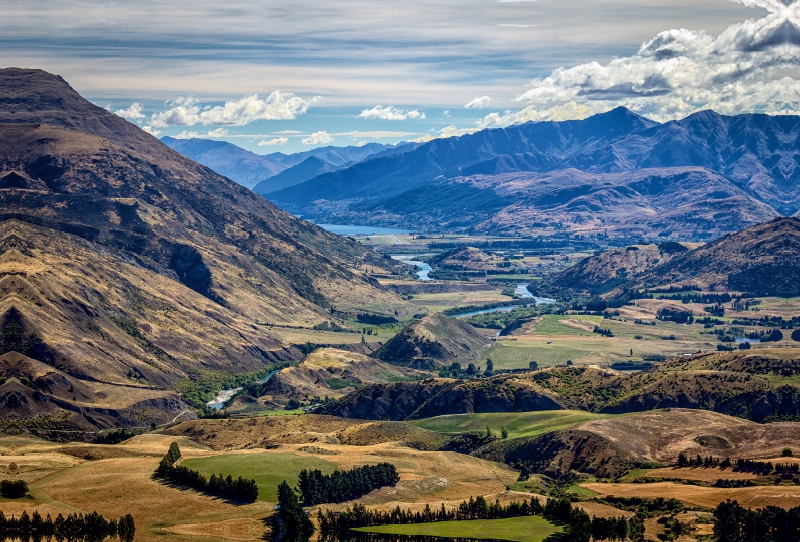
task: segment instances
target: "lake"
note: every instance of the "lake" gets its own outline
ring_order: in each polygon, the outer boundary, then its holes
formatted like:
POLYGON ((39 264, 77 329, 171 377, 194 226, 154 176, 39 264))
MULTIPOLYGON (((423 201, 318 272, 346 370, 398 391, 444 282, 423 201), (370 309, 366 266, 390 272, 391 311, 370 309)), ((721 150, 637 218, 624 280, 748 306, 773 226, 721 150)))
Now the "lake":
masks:
POLYGON ((359 225, 345 225, 323 224, 316 224, 320 227, 338 235, 360 235, 364 236, 375 235, 385 235, 408 234, 412 233, 412 230, 359 225))

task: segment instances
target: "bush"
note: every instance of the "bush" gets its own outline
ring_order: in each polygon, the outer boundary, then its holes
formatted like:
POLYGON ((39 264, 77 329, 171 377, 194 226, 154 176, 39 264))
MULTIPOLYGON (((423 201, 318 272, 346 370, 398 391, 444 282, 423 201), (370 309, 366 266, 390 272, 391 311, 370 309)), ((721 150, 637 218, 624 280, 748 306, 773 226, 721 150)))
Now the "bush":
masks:
POLYGON ((787 447, 782 450, 781 455, 783 457, 792 457, 793 455, 793 453, 792 449, 787 447))
POLYGON ((285 406, 285 410, 295 410, 299 408, 300 408, 301 404, 299 400, 294 398, 292 398, 287 402, 285 406))
POLYGON ((792 340, 797 341, 795 342, 800 342, 800 329, 796 329, 798 330, 794 330, 791 335, 792 340))
POLYGON ((2 480, 0 483, 0 496, 7 498, 14 499, 21 498, 28 494, 28 488, 27 483, 23 480, 2 480))

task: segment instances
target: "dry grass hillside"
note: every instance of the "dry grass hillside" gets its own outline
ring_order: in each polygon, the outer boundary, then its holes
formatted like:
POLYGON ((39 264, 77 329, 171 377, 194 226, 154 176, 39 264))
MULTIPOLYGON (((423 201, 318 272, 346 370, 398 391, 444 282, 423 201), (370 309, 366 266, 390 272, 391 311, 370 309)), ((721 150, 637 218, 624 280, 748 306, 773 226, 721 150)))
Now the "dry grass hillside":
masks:
POLYGON ((482 354, 491 343, 488 337, 469 325, 438 313, 431 313, 402 331, 373 353, 374 357, 395 365, 401 365, 421 369, 442 367, 458 361, 463 367, 470 363, 477 364, 485 360, 482 354))
MULTIPOLYGON (((250 191, 175 152, 127 121, 85 101, 59 77, 38 70, 0 69, 0 354, 16 351, 88 386, 90 382, 119 386, 138 399, 141 389, 152 389, 160 401, 176 401, 166 389, 211 370, 242 372, 259 370, 272 361, 300 358, 293 346, 255 322, 288 323, 323 321, 332 305, 344 310, 384 303, 403 306, 399 298, 356 269, 365 263, 383 270, 396 264, 348 240, 291 216, 250 191)), ((66 403, 36 406, 48 412, 47 428, 59 427, 58 410, 70 403, 87 424, 102 428, 115 420, 124 425, 168 422, 180 411, 180 405, 150 404, 135 416, 109 414, 95 417, 76 407, 83 398, 61 397, 66 403)), ((103 404, 95 395, 91 407, 126 409, 133 403, 114 393, 121 400, 103 404)), ((16 408, 17 425, 26 426, 24 409, 16 408)), ((25 390, 15 389, 14 396, 27 397, 25 390)))
POLYGON ((269 398, 275 397, 286 398, 323 397, 338 398, 369 384, 409 381, 419 379, 430 375, 415 370, 388 364, 362 354, 331 348, 324 348, 315 351, 309 355, 298 365, 286 368, 272 376, 261 391, 269 398))

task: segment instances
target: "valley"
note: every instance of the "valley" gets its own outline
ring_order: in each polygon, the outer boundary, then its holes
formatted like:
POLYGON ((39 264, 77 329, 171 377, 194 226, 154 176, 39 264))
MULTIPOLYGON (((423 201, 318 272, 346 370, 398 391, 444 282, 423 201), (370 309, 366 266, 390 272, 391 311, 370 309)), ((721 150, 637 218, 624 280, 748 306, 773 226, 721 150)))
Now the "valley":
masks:
POLYGON ((303 153, 258 155, 196 138, 159 140, 80 96, 61 78, 40 70, 0 69, 0 473, 0 510, 7 518, 98 513, 109 519, 131 514, 136 522, 135 540, 286 540, 293 529, 324 531, 334 519, 358 517, 357 530, 337 534, 377 542, 384 536, 431 536, 524 542, 575 540, 580 528, 597 529, 585 542, 616 524, 633 540, 708 541, 728 499, 750 509, 799 508, 796 452, 800 454, 800 219, 777 216, 795 211, 794 191, 775 185, 791 174, 793 118, 700 114, 664 125, 619 108, 581 121, 531 123, 494 131, 422 144, 321 147, 303 153), (740 157, 726 150, 744 129, 784 145, 771 154, 748 140, 740 157), (722 135, 695 153, 689 145, 712 122, 722 135), (759 173, 762 183, 748 184, 743 165, 759 173), (559 145, 538 149, 554 133, 559 145), (368 524, 369 514, 392 521, 368 524), (422 170, 411 162, 427 156, 422 170))

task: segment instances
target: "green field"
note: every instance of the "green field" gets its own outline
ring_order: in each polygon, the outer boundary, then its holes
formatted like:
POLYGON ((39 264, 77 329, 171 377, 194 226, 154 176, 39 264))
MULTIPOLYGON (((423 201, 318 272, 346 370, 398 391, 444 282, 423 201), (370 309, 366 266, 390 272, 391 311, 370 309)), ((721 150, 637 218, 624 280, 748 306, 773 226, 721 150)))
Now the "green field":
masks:
POLYGON ((207 477, 213 474, 231 475, 235 478, 241 475, 246 478, 255 480, 259 489, 259 500, 271 502, 277 502, 277 487, 284 479, 292 486, 296 485, 299 472, 303 469, 318 469, 325 474, 330 474, 336 470, 336 464, 315 457, 303 457, 290 454, 282 454, 262 453, 260 454, 234 454, 214 456, 205 458, 191 458, 183 460, 180 464, 191 469, 197 470, 207 477))
POLYGON ((582 335, 593 336, 591 330, 582 330, 573 328, 563 324, 561 321, 569 319, 574 320, 588 321, 596 325, 600 325, 604 318, 600 316, 570 315, 558 315, 552 314, 543 316, 542 320, 536 324, 534 333, 537 335, 582 335))
POLYGON ((562 344, 554 345, 540 344, 534 347, 524 346, 517 346, 517 344, 531 344, 509 341, 505 343, 498 341, 497 345, 491 348, 486 354, 492 361, 496 369, 527 369, 530 361, 536 361, 541 368, 565 364, 569 360, 576 360, 589 352, 589 351, 575 348, 565 348, 562 344))
POLYGON ((487 520, 476 520, 450 521, 416 524, 386 525, 356 529, 357 531, 384 534, 433 536, 440 537, 505 540, 516 542, 541 542, 551 535, 561 532, 561 528, 539 516, 526 516, 522 517, 487 520))
POLYGON ((485 432, 487 425, 493 433, 499 436, 501 427, 505 427, 509 433, 509 438, 536 436, 547 432, 565 429, 587 421, 612 417, 612 415, 591 413, 582 411, 565 410, 531 412, 463 414, 441 416, 408 422, 414 425, 425 429, 442 433, 485 432))

